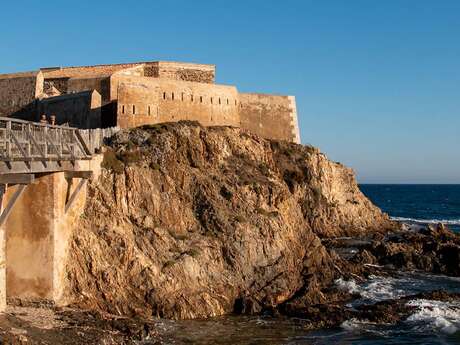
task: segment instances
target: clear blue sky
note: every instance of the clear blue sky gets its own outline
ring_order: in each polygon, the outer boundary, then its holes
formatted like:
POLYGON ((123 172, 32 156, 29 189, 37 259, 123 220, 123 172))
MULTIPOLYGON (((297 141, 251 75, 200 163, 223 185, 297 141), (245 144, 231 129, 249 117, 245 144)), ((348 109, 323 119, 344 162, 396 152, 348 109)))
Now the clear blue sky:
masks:
POLYGON ((409 183, 460 183, 460 0, 399 0, 235 1, 138 1, 49 1, 6 1, 1 4, 0 37, 0 72, 30 70, 45 66, 82 65, 160 59, 212 63, 217 65, 217 82, 237 85, 240 91, 253 91, 293 94, 297 99, 302 141, 317 146, 331 158, 355 168, 360 182, 409 183))

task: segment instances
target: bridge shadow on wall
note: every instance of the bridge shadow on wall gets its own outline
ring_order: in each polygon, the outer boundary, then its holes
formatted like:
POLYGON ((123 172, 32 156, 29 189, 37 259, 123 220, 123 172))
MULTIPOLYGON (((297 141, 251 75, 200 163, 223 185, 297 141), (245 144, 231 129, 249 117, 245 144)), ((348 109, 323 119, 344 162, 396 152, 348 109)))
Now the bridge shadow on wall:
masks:
POLYGON ((46 116, 48 123, 51 123, 51 116, 55 116, 55 125, 65 125, 82 129, 108 128, 117 126, 117 102, 111 102, 101 107, 90 109, 70 109, 68 108, 62 111, 43 111, 39 99, 30 103, 19 110, 8 116, 15 119, 36 122, 40 122, 42 115, 46 116))

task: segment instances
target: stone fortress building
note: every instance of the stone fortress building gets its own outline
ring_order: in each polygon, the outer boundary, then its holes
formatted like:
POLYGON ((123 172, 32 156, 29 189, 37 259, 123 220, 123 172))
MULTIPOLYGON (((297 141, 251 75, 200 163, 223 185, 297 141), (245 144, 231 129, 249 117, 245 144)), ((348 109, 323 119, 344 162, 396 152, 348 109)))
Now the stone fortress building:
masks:
POLYGON ((300 143, 300 139, 295 100, 293 96, 272 95, 252 93, 240 93, 235 86, 215 84, 215 65, 175 62, 154 61, 150 62, 74 67, 60 67, 42 68, 38 71, 12 74, 0 74, 0 116, 11 117, 39 122, 42 115, 56 116, 56 124, 65 124, 80 128, 116 127, 127 128, 141 125, 184 120, 196 120, 205 126, 226 125, 244 128, 265 138, 285 140, 300 143))

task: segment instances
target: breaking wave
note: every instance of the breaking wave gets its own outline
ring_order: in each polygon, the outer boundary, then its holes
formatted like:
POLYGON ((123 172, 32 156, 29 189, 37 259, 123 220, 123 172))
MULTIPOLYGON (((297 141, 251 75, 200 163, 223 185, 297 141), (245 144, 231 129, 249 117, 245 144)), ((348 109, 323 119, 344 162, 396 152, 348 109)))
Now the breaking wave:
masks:
POLYGON ((335 284, 340 290, 348 292, 352 294, 359 294, 362 298, 354 302, 353 305, 363 304, 365 303, 382 301, 383 300, 396 298, 404 296, 410 292, 406 290, 399 288, 399 286, 410 281, 406 278, 394 278, 370 276, 370 280, 360 285, 354 280, 345 280, 342 278, 336 279, 335 284))
POLYGON ((456 302, 444 302, 422 299, 417 300, 408 301, 407 305, 416 307, 417 311, 406 319, 406 323, 415 327, 413 329, 421 332, 434 331, 438 330, 447 334, 453 334, 459 331, 460 327, 460 303, 456 302))
POLYGON ((423 224, 438 224, 440 223, 450 225, 460 225, 460 219, 419 219, 415 218, 397 217, 391 217, 391 219, 395 221, 412 223, 423 224))

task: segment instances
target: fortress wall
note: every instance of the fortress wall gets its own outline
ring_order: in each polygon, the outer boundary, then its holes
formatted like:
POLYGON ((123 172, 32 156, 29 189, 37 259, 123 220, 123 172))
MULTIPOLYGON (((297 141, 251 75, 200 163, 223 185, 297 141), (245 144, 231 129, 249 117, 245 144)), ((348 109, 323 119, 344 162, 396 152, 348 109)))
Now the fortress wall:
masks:
POLYGON ((43 75, 39 72, 32 72, 30 73, 21 73, 9 75, 0 75, 0 116, 12 116, 23 119, 29 119, 28 116, 33 116, 34 110, 34 99, 43 93, 43 75))
POLYGON ((160 79, 160 84, 161 92, 160 97, 159 114, 161 122, 184 120, 194 120, 199 121, 203 126, 221 125, 240 126, 238 107, 238 92, 235 87, 222 85, 186 82, 171 81, 160 79))
POLYGON ((107 104, 110 100, 110 75, 102 76, 91 78, 72 78, 68 79, 68 92, 70 93, 87 91, 96 90, 101 96, 102 104, 107 104))
POLYGON ((84 78, 97 77, 105 75, 111 75, 117 73, 122 73, 140 76, 157 77, 170 79, 209 83, 214 83, 215 75, 215 65, 174 62, 156 61, 154 62, 144 62, 121 64, 100 65, 92 66, 70 67, 43 69, 42 70, 46 79, 67 78, 84 78))
MULTIPOLYGON (((67 67, 52 69, 42 69, 44 75, 46 79, 59 78, 85 78, 96 77, 106 75, 110 75, 121 70, 143 65, 144 63, 139 63, 113 64, 103 65, 89 66, 67 67)), ((147 62, 144 64, 151 64, 147 62)))
POLYGON ((213 84, 215 81, 215 66, 213 65, 196 64, 175 62, 162 62, 161 60, 158 64, 158 73, 157 77, 161 78, 185 81, 187 81, 213 84))
POLYGON ((56 117, 56 124, 60 125, 64 124, 68 124, 71 126, 85 129, 92 128, 97 128, 101 126, 101 95, 96 91, 86 91, 78 93, 70 94, 41 99, 38 104, 37 121, 43 113, 48 116, 55 115, 56 117))
POLYGON ((144 78, 140 81, 136 82, 129 78, 129 79, 119 83, 118 89, 117 116, 117 126, 124 128, 136 127, 145 124, 159 123, 159 102, 160 86, 156 79, 152 79, 144 78))
POLYGON ((123 128, 147 124, 185 120, 195 120, 206 126, 215 125, 224 125, 239 126, 238 99, 238 93, 235 87, 229 86, 158 79, 148 78, 128 78, 118 79, 118 94, 117 125, 123 128))
POLYGON ((298 132, 297 117, 294 97, 290 96, 284 96, 260 94, 248 93, 240 93, 240 107, 241 127, 246 129, 265 138, 290 141, 295 142, 300 142, 300 138, 298 132))

